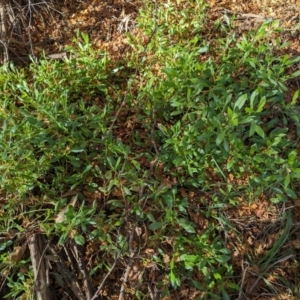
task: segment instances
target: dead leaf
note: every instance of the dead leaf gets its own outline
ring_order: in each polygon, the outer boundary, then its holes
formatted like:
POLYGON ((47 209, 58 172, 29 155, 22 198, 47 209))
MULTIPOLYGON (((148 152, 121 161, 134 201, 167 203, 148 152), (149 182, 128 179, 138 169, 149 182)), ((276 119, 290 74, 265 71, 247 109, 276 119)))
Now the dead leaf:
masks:
POLYGON ((66 206, 63 208, 61 210, 58 214, 56 218, 55 219, 55 223, 61 223, 66 219, 65 217, 65 213, 67 210, 69 206, 71 206, 75 207, 76 201, 77 203, 78 195, 79 194, 75 195, 72 199, 71 203, 66 206))
POLYGON ((290 243, 290 244, 297 249, 300 249, 300 240, 295 240, 290 243))
POLYGON ((24 244, 23 246, 18 246, 14 247, 13 251, 14 252, 10 253, 9 258, 12 262, 17 263, 21 260, 26 248, 24 244))
POLYGON ((163 260, 167 265, 170 261, 170 256, 167 254, 165 254, 163 258, 163 260))
POLYGON ((142 228, 140 227, 136 227, 135 230, 136 233, 139 237, 142 233, 142 228))
POLYGON ((148 248, 146 249, 145 249, 144 253, 147 255, 153 255, 155 253, 154 249, 148 248))

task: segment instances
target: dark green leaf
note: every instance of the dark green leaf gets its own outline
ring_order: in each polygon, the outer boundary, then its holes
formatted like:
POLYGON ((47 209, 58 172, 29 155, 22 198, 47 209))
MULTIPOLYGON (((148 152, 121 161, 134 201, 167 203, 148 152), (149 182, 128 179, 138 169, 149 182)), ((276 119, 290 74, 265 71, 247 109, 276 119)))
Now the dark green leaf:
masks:
POLYGON ((236 101, 234 107, 235 110, 236 108, 240 110, 244 105, 248 97, 248 95, 246 94, 244 94, 240 96, 236 101))
POLYGON ((85 239, 82 235, 78 234, 75 234, 74 239, 76 243, 77 244, 83 246, 85 243, 85 239))
POLYGON ((151 224, 150 223, 149 229, 153 231, 154 231, 162 227, 163 223, 161 222, 155 222, 151 224))
POLYGON ((218 135, 216 139, 216 145, 220 145, 224 139, 225 135, 225 131, 221 131, 218 135))
POLYGON ((194 224, 188 221, 187 219, 181 218, 182 219, 178 219, 178 223, 188 232, 191 233, 195 233, 194 224))

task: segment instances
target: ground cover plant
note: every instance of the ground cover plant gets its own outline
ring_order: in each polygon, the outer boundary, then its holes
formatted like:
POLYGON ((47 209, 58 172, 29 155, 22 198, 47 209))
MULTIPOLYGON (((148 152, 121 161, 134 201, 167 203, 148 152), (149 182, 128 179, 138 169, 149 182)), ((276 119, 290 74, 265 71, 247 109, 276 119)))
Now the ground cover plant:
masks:
POLYGON ((0 106, 1 208, 0 215, 1 243, 0 252, 1 296, 10 299, 43 299, 54 297, 80 299, 299 299, 299 186, 300 169, 299 154, 299 89, 289 87, 296 83, 300 72, 295 70, 300 56, 290 55, 278 20, 265 19, 255 27, 243 32, 237 32, 235 15, 226 14, 215 20, 208 19, 209 6, 204 0, 191 1, 147 1, 141 6, 136 22, 136 33, 126 32, 127 45, 131 50, 120 60, 113 60, 108 52, 94 49, 87 33, 77 32, 73 45, 67 48, 69 56, 61 61, 35 60, 27 67, 18 67, 12 63, 2 66, 0 73, 1 99, 0 106))

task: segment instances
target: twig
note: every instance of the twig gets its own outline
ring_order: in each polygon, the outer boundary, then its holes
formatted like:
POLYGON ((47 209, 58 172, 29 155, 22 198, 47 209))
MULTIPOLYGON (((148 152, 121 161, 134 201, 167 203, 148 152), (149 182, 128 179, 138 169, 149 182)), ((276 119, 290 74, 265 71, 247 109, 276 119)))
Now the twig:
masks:
MULTIPOLYGON (((294 257, 295 255, 293 254, 289 254, 291 255, 287 255, 287 256, 280 259, 275 262, 268 267, 268 268, 263 272, 266 273, 273 267, 281 262, 283 262, 289 259, 294 257)), ((249 293, 251 293, 258 283, 263 277, 261 274, 257 274, 257 278, 258 277, 254 283, 253 285, 252 283, 251 289, 250 287, 249 293)))
POLYGON ((4 277, 0 287, 0 293, 2 291, 3 287, 7 280, 7 277, 4 277))
MULTIPOLYGON (((70 262, 70 265, 72 272, 76 272, 76 270, 74 260, 69 249, 68 248, 69 244, 68 246, 69 239, 68 238, 67 243, 66 242, 64 247, 63 245, 63 248, 65 252, 69 262, 70 262)), ((78 285, 79 287, 79 284, 78 285)))
POLYGON ((92 296, 91 300, 95 300, 98 296, 98 295, 103 287, 106 281, 114 269, 117 263, 119 257, 116 253, 114 262, 111 268, 102 281, 93 297, 92 296))
POLYGON ((237 12, 230 10, 227 9, 222 7, 219 7, 214 10, 216 10, 227 13, 233 15, 237 15, 240 17, 237 19, 243 19, 252 18, 261 19, 265 20, 269 18, 261 15, 249 13, 243 13, 237 12))
POLYGON ((123 107, 125 106, 127 98, 127 91, 126 91, 123 99, 118 110, 115 115, 113 120, 105 135, 105 139, 106 139, 112 130, 115 123, 123 107))
MULTIPOLYGON (((55 261, 58 271, 63 278, 66 283, 70 288, 78 300, 86 300, 84 295, 79 286, 75 272, 69 270, 66 266, 63 260, 58 255, 55 250, 55 249, 50 246, 49 248, 54 256, 58 256, 57 262, 55 259, 55 261)), ((65 252, 68 253, 68 251, 65 252)))
MULTIPOLYGON (((128 245, 129 249, 129 258, 124 276, 121 287, 118 300, 123 300, 124 296, 125 286, 128 280, 128 277, 137 251, 134 250, 132 246, 133 244, 133 240, 136 229, 138 225, 138 220, 134 225, 129 236, 129 241, 128 245)), ((147 174, 145 178, 143 179, 145 180, 149 177, 152 171, 158 160, 158 155, 155 160, 152 162, 147 174)), ((143 199, 144 194, 145 186, 143 183, 142 185, 139 192, 139 200, 143 199)), ((142 208, 143 209, 146 204, 147 200, 147 198, 143 201, 142 208)), ((157 151, 157 155, 159 154, 157 148, 158 147, 155 147, 157 151)), ((156 146, 155 142, 154 140, 154 145, 156 146)))
MULTIPOLYGON (((132 247, 133 239, 137 226, 138 221, 133 227, 130 234, 129 239, 129 258, 124 276, 121 287, 118 300, 123 300, 124 298, 125 285, 126 285, 130 271, 131 270, 135 255, 135 251, 132 247)), ((159 1, 155 0, 154 17, 154 28, 147 43, 141 56, 140 60, 137 65, 135 73, 137 75, 140 66, 143 58, 144 57, 149 46, 157 30, 157 20, 158 6, 158 2, 159 1)), ((150 168, 147 173, 146 178, 148 178, 152 171, 158 160, 159 153, 154 137, 154 129, 156 124, 154 114, 154 110, 153 108, 152 113, 153 122, 151 130, 151 141, 157 156, 153 162, 151 162, 150 168)), ((144 194, 145 186, 143 183, 139 192, 139 200, 142 200, 144 194)), ((143 203, 142 208, 144 207, 147 201, 147 197, 143 203)), ((125 98, 121 105, 125 105, 125 98)), ((127 95, 127 90, 125 95, 127 95)), ((114 121, 117 119, 115 117, 114 121)))
POLYGON ((128 280, 129 273, 130 271, 134 260, 135 252, 132 248, 134 233, 135 233, 136 225, 135 225, 130 234, 129 239, 129 252, 130 254, 129 259, 124 276, 121 287, 118 300, 123 300, 124 296, 125 286, 128 280))
POLYGON ((47 280, 46 275, 47 277, 47 266, 43 257, 47 247, 44 250, 41 255, 41 250, 43 246, 42 238, 41 236, 37 234, 33 234, 29 241, 29 247, 32 264, 34 273, 35 285, 35 290, 37 295, 37 299, 42 300, 51 300, 52 298, 51 293, 48 287, 47 280))
MULTIPOLYGON (((125 285, 128 280, 129 273, 131 269, 134 259, 136 252, 132 247, 134 234, 135 232, 139 221, 137 221, 135 225, 133 227, 129 236, 129 241, 128 245, 129 249, 129 254, 130 252, 129 258, 124 276, 119 295, 119 300, 123 300, 124 298, 125 285)), ((146 176, 144 179, 145 181, 149 177, 154 167, 158 161, 159 152, 158 151, 153 135, 154 129, 151 133, 151 137, 153 146, 157 155, 157 156, 153 162, 152 160, 150 167, 146 176)), ((143 183, 142 185, 139 192, 139 200, 143 199, 145 189, 145 185, 143 183)), ((145 207, 147 201, 147 197, 143 202, 142 209, 145 207)), ((155 122, 153 122, 153 129, 155 125, 155 122)))
MULTIPOLYGON (((123 300, 124 296, 125 286, 128 280, 128 277, 137 251, 134 250, 132 246, 133 244, 133 240, 136 229, 138 225, 138 220, 134 225, 129 236, 129 241, 128 245, 129 249, 129 258, 124 276, 121 287, 118 300, 123 300)), ((155 160, 152 162, 147 174, 145 178, 143 179, 145 180, 149 177, 152 171, 158 160, 158 155, 155 160)), ((141 200, 142 199, 144 195, 145 185, 143 184, 140 189, 139 194, 139 200, 141 200)), ((143 209, 147 201, 147 197, 143 202, 142 206, 142 210, 143 209)))
POLYGON ((156 295, 156 291, 153 291, 153 289, 150 282, 148 280, 147 282, 148 289, 150 296, 151 300, 155 300, 157 298, 156 295))
POLYGON ((1 38, 0 42, 2 45, 0 46, 1 52, 1 63, 3 64, 7 62, 9 58, 8 54, 7 43, 7 32, 6 11, 7 13, 6 9, 9 4, 4 1, 0 1, 0 38, 1 38))
POLYGON ((158 158, 159 154, 158 147, 157 147, 154 136, 154 129, 156 126, 155 111, 153 107, 152 109, 152 119, 153 121, 151 129, 151 142, 153 146, 157 156, 158 158))
POLYGON ((244 262, 243 259, 241 263, 242 271, 242 280, 239 293, 238 300, 242 300, 243 291, 243 287, 245 279, 245 278, 247 271, 248 267, 249 269, 249 264, 244 270, 244 262))
MULTIPOLYGON (((136 252, 132 247, 133 243, 133 239, 136 229, 138 225, 138 221, 133 227, 129 236, 129 259, 124 276, 121 287, 118 300, 123 300, 124 296, 125 286, 128 280, 128 278, 134 259, 136 252)), ((152 143, 156 152, 157 156, 154 161, 152 161, 149 169, 146 176, 145 176, 144 180, 145 182, 150 175, 152 171, 158 160, 159 153, 153 136, 154 132, 155 121, 154 120, 153 125, 151 131, 151 135, 152 143)), ((143 199, 144 194, 145 186, 143 183, 139 191, 139 200, 143 199)), ((147 198, 143 201, 142 208, 143 209, 146 204, 147 200, 147 198)), ((154 115, 154 110, 153 112, 153 117, 154 115)))
POLYGON ((49 248, 50 241, 49 240, 46 246, 41 255, 37 270, 37 277, 40 271, 41 266, 45 255, 46 250, 49 248))
POLYGON ((90 300, 92 297, 92 295, 90 283, 88 277, 89 279, 89 276, 84 263, 81 258, 79 254, 78 248, 76 244, 75 244, 73 240, 69 241, 72 243, 73 255, 75 258, 78 264, 79 269, 83 276, 83 284, 85 289, 86 299, 86 300, 90 300))

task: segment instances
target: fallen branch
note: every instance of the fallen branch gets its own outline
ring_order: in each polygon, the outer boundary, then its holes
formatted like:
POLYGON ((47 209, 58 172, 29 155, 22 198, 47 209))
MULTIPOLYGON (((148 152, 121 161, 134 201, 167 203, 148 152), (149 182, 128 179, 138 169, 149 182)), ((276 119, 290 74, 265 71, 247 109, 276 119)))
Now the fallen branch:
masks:
POLYGON ((7 62, 9 58, 8 54, 7 39, 7 31, 6 10, 9 4, 5 1, 1 0, 3 1, 0 1, 0 44, 1 54, 0 52, 1 59, 1 63, 3 64, 7 62))
MULTIPOLYGON (((35 57, 27 56, 23 56, 19 57, 15 56, 10 58, 10 61, 15 62, 20 62, 27 63, 31 61, 33 61, 33 59, 37 59, 39 60, 44 58, 41 56, 33 56, 35 57)), ((48 59, 61 60, 67 58, 68 56, 67 52, 63 52, 61 53, 57 53, 46 55, 45 58, 48 59)))
POLYGON ((76 274, 72 271, 69 270, 66 265, 62 258, 58 256, 58 254, 53 247, 49 247, 52 253, 57 259, 55 261, 57 268, 58 271, 67 285, 68 285, 78 300, 86 300, 86 299, 83 293, 80 288, 77 278, 76 274))
POLYGON ((268 19, 268 17, 261 15, 249 13, 245 13, 237 12, 230 10, 227 9, 222 7, 219 7, 215 9, 214 10, 226 13, 232 15, 236 15, 238 16, 237 19, 244 19, 253 18, 257 19, 266 20, 268 19))
POLYGON ((48 275, 48 267, 46 262, 44 258, 44 254, 47 248, 47 247, 43 241, 41 234, 33 234, 29 240, 29 247, 32 264, 34 275, 35 285, 35 289, 37 296, 37 300, 52 300, 52 294, 49 288, 48 275))

